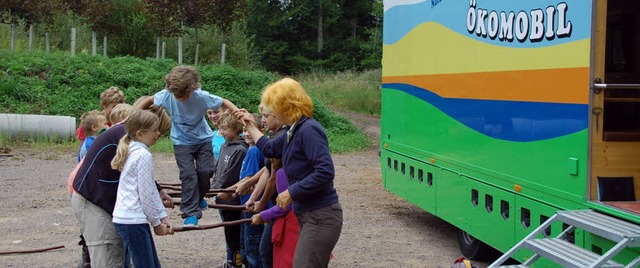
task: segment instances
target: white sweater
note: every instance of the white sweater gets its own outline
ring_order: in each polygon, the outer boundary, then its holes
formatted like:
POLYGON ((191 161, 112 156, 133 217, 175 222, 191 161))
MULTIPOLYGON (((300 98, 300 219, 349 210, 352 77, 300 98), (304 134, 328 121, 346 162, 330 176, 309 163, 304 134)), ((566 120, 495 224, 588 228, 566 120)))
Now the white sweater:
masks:
POLYGON ((144 144, 133 140, 129 145, 129 153, 123 169, 120 176, 115 207, 113 213, 113 222, 120 224, 144 224, 148 222, 154 227, 158 226, 162 218, 168 217, 155 184, 152 155, 148 147, 144 144))

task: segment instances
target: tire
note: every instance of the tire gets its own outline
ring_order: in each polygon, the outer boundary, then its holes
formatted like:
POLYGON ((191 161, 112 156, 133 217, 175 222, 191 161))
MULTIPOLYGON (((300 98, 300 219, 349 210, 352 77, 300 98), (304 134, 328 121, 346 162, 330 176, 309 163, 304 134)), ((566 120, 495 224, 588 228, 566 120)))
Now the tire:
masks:
POLYGON ((458 246, 463 256, 471 260, 484 261, 490 262, 496 260, 501 254, 499 251, 472 236, 466 232, 460 229, 457 229, 457 236, 458 246))

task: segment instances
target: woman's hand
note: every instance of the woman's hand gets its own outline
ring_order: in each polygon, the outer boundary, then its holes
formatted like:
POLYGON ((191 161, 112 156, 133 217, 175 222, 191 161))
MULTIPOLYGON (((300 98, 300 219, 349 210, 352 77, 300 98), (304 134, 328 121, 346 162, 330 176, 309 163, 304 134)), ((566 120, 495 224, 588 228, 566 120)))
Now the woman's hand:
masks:
POLYGON ((254 214, 252 217, 252 223, 250 224, 254 225, 258 225, 263 224, 265 223, 261 217, 260 214, 254 214))
POLYGON ((246 109, 242 108, 244 109, 239 109, 233 112, 233 115, 245 125, 245 126, 250 123, 253 124, 255 124, 254 119, 251 113, 249 113, 246 109))
POLYGON ((277 206, 284 210, 286 209, 289 204, 291 204, 292 200, 287 188, 287 190, 286 190, 278 195, 276 199, 277 206))

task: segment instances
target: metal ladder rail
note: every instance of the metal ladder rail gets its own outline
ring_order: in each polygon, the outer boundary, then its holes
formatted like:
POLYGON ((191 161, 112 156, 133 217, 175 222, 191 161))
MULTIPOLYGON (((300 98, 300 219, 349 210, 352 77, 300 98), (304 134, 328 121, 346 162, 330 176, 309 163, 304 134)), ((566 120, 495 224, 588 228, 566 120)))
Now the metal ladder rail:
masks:
MULTIPOLYGON (((488 268, 494 268, 498 267, 507 260, 520 249, 525 242, 535 237, 548 227, 554 222, 557 217, 557 214, 554 215, 548 219, 531 233, 524 238, 499 258, 488 266, 488 268)), ((538 258, 539 254, 535 253, 531 258, 535 258, 534 260, 538 258)))
POLYGON ((608 251, 599 258, 597 259, 595 263, 594 263, 588 268, 598 267, 602 265, 606 262, 613 258, 613 257, 626 248, 630 241, 630 240, 631 239, 627 238, 622 240, 608 251))
POLYGON ((626 266, 624 267, 627 268, 634 268, 640 265, 640 256, 637 257, 637 258, 633 260, 626 266))
MULTIPOLYGON (((573 226, 569 225, 569 227, 562 231, 556 238, 565 239, 566 234, 574 230, 575 228, 575 226, 573 226)), ((527 266, 530 265, 537 260, 540 256, 540 254, 536 253, 533 256, 523 263, 523 265, 527 266)), ((523 240, 523 242, 527 241, 528 240, 523 240)))

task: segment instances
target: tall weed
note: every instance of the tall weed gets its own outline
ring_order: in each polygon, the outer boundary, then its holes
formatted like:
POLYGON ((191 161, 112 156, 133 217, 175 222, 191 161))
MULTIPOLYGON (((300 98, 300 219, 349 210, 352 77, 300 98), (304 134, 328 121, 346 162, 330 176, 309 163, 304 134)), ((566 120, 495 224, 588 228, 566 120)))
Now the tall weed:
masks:
POLYGON ((308 92, 323 103, 334 109, 345 110, 374 115, 380 115, 381 95, 381 69, 371 70, 360 73, 354 72, 330 73, 316 72, 299 75, 296 77, 303 85, 308 92))

